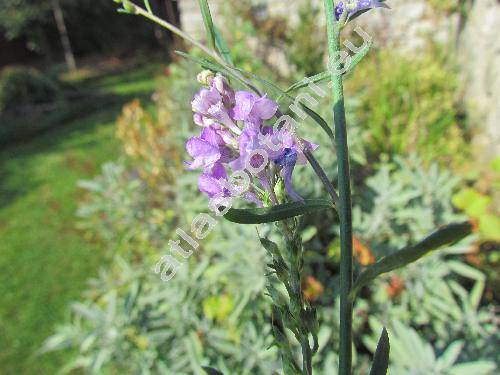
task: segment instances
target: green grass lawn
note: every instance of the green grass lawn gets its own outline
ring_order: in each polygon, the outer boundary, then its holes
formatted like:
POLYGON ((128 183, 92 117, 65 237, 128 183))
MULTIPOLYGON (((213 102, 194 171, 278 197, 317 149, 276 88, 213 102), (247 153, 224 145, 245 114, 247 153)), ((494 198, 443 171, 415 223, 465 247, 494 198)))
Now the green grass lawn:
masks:
POLYGON ((62 353, 39 356, 35 354, 44 340, 52 333, 55 325, 62 321, 68 313, 68 303, 79 297, 84 289, 88 278, 95 276, 99 268, 106 265, 108 258, 105 249, 97 243, 87 243, 75 228, 75 211, 82 195, 76 184, 77 180, 90 178, 99 172, 101 163, 117 158, 119 145, 114 136, 114 122, 124 103, 133 97, 147 98, 154 87, 154 70, 159 68, 148 65, 108 77, 94 80, 91 85, 117 97, 112 103, 78 114, 77 118, 53 126, 50 130, 31 139, 0 150, 0 374, 54 374, 60 366, 66 354, 62 353))

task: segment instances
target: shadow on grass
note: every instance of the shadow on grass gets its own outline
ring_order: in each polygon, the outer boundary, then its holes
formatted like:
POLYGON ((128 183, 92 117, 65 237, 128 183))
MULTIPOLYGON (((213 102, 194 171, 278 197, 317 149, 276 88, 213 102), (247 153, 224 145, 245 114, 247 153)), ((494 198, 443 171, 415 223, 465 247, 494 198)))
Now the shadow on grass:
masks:
MULTIPOLYGON (((9 128, 16 128, 15 134, 0 134, 0 208, 11 203, 18 197, 37 187, 38 183, 29 174, 29 168, 24 167, 30 160, 31 155, 44 152, 56 147, 63 151, 71 148, 71 145, 61 146, 62 141, 71 137, 78 137, 78 133, 84 133, 93 132, 99 124, 114 122, 119 114, 123 105, 134 99, 148 100, 151 92, 142 92, 129 95, 103 94, 91 96, 72 103, 62 103, 52 111, 42 116, 37 116, 33 113, 21 118, 11 115, 0 117, 0 129, 2 121, 9 121, 9 128), (16 163, 8 163, 12 158, 16 158, 16 163)), ((85 146, 84 142, 89 146, 97 141, 88 139, 80 141, 79 147, 85 146)))

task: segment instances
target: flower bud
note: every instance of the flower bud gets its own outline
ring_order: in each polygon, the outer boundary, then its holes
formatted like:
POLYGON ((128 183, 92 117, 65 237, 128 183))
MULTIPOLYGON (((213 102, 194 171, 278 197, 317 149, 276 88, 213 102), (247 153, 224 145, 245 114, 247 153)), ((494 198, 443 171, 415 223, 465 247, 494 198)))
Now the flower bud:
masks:
POLYGON ((204 70, 197 75, 197 81, 202 84, 206 86, 210 86, 215 76, 215 75, 212 71, 208 70, 204 70))
POLYGON ((135 5, 130 2, 131 1, 126 0, 122 0, 122 5, 124 10, 129 13, 132 14, 136 14, 136 10, 135 5))

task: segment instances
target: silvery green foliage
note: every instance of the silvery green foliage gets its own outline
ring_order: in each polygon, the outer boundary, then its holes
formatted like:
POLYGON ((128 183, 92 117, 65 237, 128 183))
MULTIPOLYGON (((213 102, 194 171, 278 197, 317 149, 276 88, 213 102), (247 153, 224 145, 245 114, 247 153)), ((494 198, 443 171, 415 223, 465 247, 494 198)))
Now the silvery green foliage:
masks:
MULTIPOLYGON (((421 336, 413 329, 396 320, 389 325, 388 329, 391 346, 391 364, 389 372, 395 375, 467 375, 471 374, 480 375, 493 375, 497 369, 494 361, 481 360, 477 360, 459 363, 459 359, 462 351, 465 344, 464 340, 457 340, 452 342, 438 354, 435 351, 431 344, 423 340, 421 336)), ((370 337, 364 337, 365 345, 374 352, 378 338, 375 334, 370 337)), ((374 318, 370 318, 370 326, 373 332, 378 332, 382 329, 383 325, 374 318)))
POLYGON ((271 373, 279 367, 274 349, 266 350, 273 343, 266 314, 267 305, 261 296, 264 284, 263 251, 245 240, 245 233, 235 233, 230 246, 222 247, 223 252, 207 250, 207 254, 200 254, 184 265, 174 279, 165 284, 144 264, 133 266, 117 258, 111 271, 101 274, 100 278, 92 281, 92 289, 85 301, 72 304, 72 320, 58 329, 56 334, 47 340, 42 351, 58 350, 68 347, 77 349, 78 355, 65 369, 81 368, 92 373, 102 373, 106 371, 147 374, 202 374, 201 366, 209 364, 231 373, 231 369, 238 369, 240 374, 271 373), (223 304, 230 304, 230 308, 221 316, 211 316, 206 304, 212 296, 219 310, 226 311, 223 304))
MULTIPOLYGON (((485 277, 481 272, 466 264, 457 256, 470 251, 472 238, 433 253, 401 270, 380 277, 369 287, 371 300, 358 303, 359 314, 369 311, 387 324, 396 320, 419 329, 427 337, 434 337, 434 347, 441 351, 456 340, 465 339, 459 360, 470 360, 480 358, 498 359, 498 355, 491 348, 495 341, 495 323, 499 321, 492 310, 480 306, 485 286, 485 277), (395 278, 403 287, 392 299, 387 292, 395 278), (473 286, 467 291, 460 283, 460 279, 473 286)), ((355 232, 380 257, 414 241, 431 228, 450 221, 464 219, 454 213, 450 203, 450 197, 458 182, 447 173, 434 166, 426 168, 420 167, 417 159, 413 158, 408 161, 398 160, 395 165, 383 164, 375 175, 366 180, 371 190, 364 205, 355 207, 355 232), (406 235, 406 243, 392 239, 406 235)))
POLYGON ((424 237, 435 228, 448 222, 464 220, 463 216, 454 214, 450 198, 454 191, 458 186, 459 180, 449 172, 438 168, 438 164, 434 164, 429 167, 423 167, 418 158, 414 156, 407 160, 397 157, 394 163, 382 163, 377 167, 377 172, 366 180, 367 190, 359 201, 353 212, 355 231, 360 238, 369 240, 372 249, 379 255, 383 255, 390 251, 395 251, 411 241, 416 241, 424 237))
POLYGON ((142 218, 137 216, 139 212, 143 211, 147 204, 142 183, 125 169, 122 163, 108 162, 102 166, 101 173, 92 180, 79 181, 78 186, 88 192, 89 198, 84 204, 80 205, 76 215, 81 219, 79 223, 80 228, 86 230, 90 230, 95 234, 99 235, 102 239, 110 242, 118 240, 117 236, 122 233, 121 227, 127 232, 138 223, 142 218))
MULTIPOLYGON (((90 371, 99 367, 119 370, 123 368, 132 369, 138 373, 197 373, 201 365, 209 364, 228 373, 270 373, 279 366, 276 352, 266 350, 273 341, 268 318, 270 313, 265 296, 265 252, 255 241, 255 229, 250 226, 236 226, 220 220, 211 235, 200 243, 200 248, 172 281, 164 283, 150 270, 165 250, 168 239, 177 239, 172 225, 154 254, 134 266, 118 259, 113 268, 91 283, 91 288, 85 301, 74 305, 74 315, 71 322, 61 327, 56 335, 47 341, 45 351, 70 346, 79 350, 79 357, 70 365, 84 368, 90 371), (219 321, 207 317, 203 307, 209 297, 229 296, 232 306, 230 314, 219 321)), ((386 292, 387 284, 393 274, 382 278, 370 288, 369 299, 361 299, 356 307, 354 329, 362 335, 367 309, 380 321, 389 322, 399 320, 408 326, 418 327, 426 338, 436 336, 433 351, 442 352, 457 340, 463 340, 464 344, 456 363, 470 362, 479 358, 492 358, 495 348, 492 342, 493 314, 478 307, 484 286, 484 276, 455 258, 435 253, 397 274, 405 280, 405 288, 398 298, 389 298, 386 292), (476 285, 470 293, 453 280, 458 275, 473 281, 476 285)), ((367 181, 376 190, 366 197, 367 203, 362 207, 372 207, 375 216, 384 211, 374 203, 387 186, 402 186, 402 190, 414 191, 419 179, 431 180, 422 168, 411 169, 402 161, 399 167, 381 165, 375 175, 367 181), (387 182, 374 183, 388 178, 387 182)), ((315 374, 335 374, 337 364, 338 306, 333 308, 320 308, 319 354, 315 357, 315 374)), ((176 182, 178 195, 166 204, 174 211, 177 225, 188 232, 191 219, 200 212, 207 212, 206 203, 195 191, 193 176, 184 173, 176 182)), ((95 179, 92 187, 93 197, 102 196, 98 201, 108 210, 128 210, 135 205, 121 206, 128 199, 102 199, 112 193, 119 197, 126 196, 119 187, 132 194, 141 191, 126 186, 135 183, 128 178, 126 185, 122 178, 123 168, 111 165, 103 169, 103 175, 95 179)), ((432 180, 436 182, 422 198, 412 193, 413 202, 403 204, 417 213, 434 204, 436 199, 451 193, 452 188, 442 183, 444 179, 439 171, 432 180)), ((357 373, 368 373, 369 356, 358 354, 354 362, 357 373)), ((130 228, 141 225, 136 212, 128 224, 130 228)), ((467 247, 460 243, 444 253, 451 254, 467 247)), ((454 215, 449 205, 439 211, 442 216, 454 215)), ((421 228, 411 217, 405 220, 409 228, 421 228)), ((362 212, 364 222, 370 223, 371 210, 362 212)), ((387 231, 399 230, 399 222, 392 221, 387 231)), ((378 249, 391 252, 396 245, 378 249)), ((153 226, 144 226, 141 231, 152 231, 153 226)), ((409 231, 408 239, 419 235, 409 231)), ((419 369, 418 364, 413 363, 413 370, 419 369)), ((363 238, 370 246, 370 239, 363 238)))

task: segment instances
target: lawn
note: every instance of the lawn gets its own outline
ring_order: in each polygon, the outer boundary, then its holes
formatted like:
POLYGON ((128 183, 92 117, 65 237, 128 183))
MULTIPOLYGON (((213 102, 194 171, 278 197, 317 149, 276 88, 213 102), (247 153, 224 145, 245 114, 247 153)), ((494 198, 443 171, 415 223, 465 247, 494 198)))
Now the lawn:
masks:
POLYGON ((52 333, 55 325, 63 320, 68 313, 68 304, 79 296, 85 288, 86 280, 94 275, 110 258, 98 243, 87 243, 76 228, 75 210, 83 195, 76 185, 77 180, 89 178, 98 173, 102 162, 116 158, 119 145, 114 136, 114 122, 123 104, 134 97, 148 98, 154 88, 153 73, 159 70, 159 64, 149 64, 103 78, 95 78, 84 84, 105 94, 113 95, 114 100, 101 106, 92 105, 87 112, 80 106, 74 116, 65 116, 61 123, 55 123, 46 131, 27 141, 4 147, 0 152, 0 374, 53 374, 60 367, 64 354, 37 356, 36 352, 46 337, 52 333))

